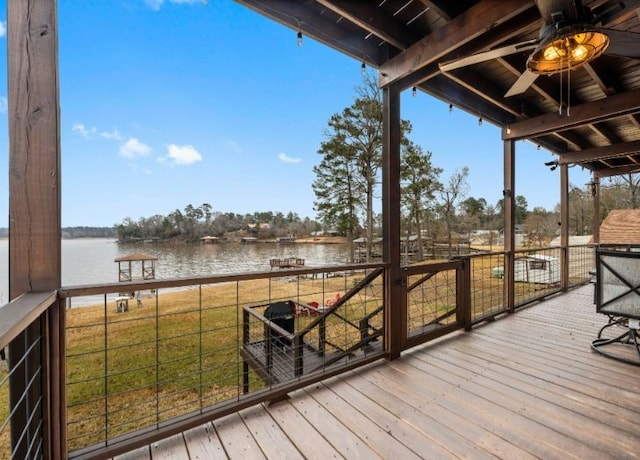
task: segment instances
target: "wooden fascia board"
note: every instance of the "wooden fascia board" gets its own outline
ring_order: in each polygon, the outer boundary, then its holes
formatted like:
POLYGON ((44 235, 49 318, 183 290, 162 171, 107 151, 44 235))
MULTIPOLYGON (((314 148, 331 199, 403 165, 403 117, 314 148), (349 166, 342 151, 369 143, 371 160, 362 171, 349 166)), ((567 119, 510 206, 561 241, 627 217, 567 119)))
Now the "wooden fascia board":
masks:
POLYGON ((620 93, 603 99, 571 107, 571 116, 554 112, 525 120, 512 124, 509 132, 503 128, 502 140, 515 139, 524 139, 558 131, 562 131, 634 113, 640 112, 640 88, 623 93, 620 93))
POLYGON ((532 1, 510 0, 483 0, 444 26, 436 30, 401 53, 380 66, 380 87, 386 87, 409 74, 437 61, 442 57, 463 45, 475 39, 500 24, 505 22, 530 8, 533 3, 532 1))
POLYGON ((631 166, 627 166, 616 168, 608 168, 594 171, 594 175, 597 179, 625 174, 632 174, 640 172, 640 165, 633 165, 631 166))
POLYGON ((385 14, 382 9, 373 7, 372 5, 362 2, 354 2, 351 0, 315 0, 321 5, 333 11, 344 18, 392 45, 400 50, 404 50, 412 44, 419 40, 421 37, 405 28, 394 18, 385 14))
POLYGON ((300 30, 305 35, 333 48, 358 60, 364 60, 369 64, 376 67, 381 64, 386 47, 379 46, 374 40, 365 40, 364 34, 353 33, 336 23, 325 18, 315 10, 308 6, 308 2, 281 0, 234 0, 237 2, 255 11, 260 14, 295 30, 300 30))
POLYGON ((567 152, 559 155, 558 164, 578 164, 611 158, 619 157, 640 152, 640 140, 634 141, 615 144, 574 152, 567 152))

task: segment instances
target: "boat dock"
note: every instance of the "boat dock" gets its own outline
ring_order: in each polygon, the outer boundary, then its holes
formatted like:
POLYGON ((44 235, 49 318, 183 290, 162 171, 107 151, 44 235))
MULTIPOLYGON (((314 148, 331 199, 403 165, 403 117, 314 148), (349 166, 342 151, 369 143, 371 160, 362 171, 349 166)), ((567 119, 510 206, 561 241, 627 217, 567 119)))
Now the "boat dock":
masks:
POLYGON ((270 259, 270 266, 272 270, 275 267, 283 269, 284 268, 297 268, 305 266, 305 259, 299 258, 286 258, 284 259, 270 259))

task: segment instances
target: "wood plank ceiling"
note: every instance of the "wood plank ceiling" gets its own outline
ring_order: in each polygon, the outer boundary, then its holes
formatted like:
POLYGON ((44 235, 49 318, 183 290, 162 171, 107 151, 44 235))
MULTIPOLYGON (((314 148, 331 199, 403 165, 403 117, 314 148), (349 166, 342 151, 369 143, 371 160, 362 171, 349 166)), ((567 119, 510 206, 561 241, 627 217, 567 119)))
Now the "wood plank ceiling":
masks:
MULTIPOLYGON (((578 164, 594 172, 597 177, 640 172, 640 40, 629 40, 619 43, 612 37, 612 48, 623 49, 625 57, 605 54, 571 72, 539 77, 521 94, 505 97, 506 93, 524 71, 531 48, 442 72, 440 64, 501 47, 538 39, 543 20, 541 11, 558 0, 429 0, 235 0, 247 7, 378 69, 381 86, 397 85, 401 89, 415 87, 433 96, 502 127, 504 139, 529 139, 557 154, 559 164, 578 164)), ((605 11, 596 25, 608 30, 640 33, 640 0, 583 0, 585 11, 605 11)))

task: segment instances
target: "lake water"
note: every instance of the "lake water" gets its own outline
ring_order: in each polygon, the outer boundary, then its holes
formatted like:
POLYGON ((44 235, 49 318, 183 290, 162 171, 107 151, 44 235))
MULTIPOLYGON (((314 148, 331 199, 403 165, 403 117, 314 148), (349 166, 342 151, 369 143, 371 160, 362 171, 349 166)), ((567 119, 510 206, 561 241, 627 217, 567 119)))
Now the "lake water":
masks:
MULTIPOLYGON (((121 245, 110 239, 63 239, 62 244, 62 286, 69 286, 118 282, 118 264, 114 262, 115 258, 132 253, 140 252, 158 257, 156 264, 156 279, 204 276, 233 273, 270 270, 269 259, 274 258, 303 258, 307 267, 344 264, 348 262, 349 249, 347 244, 307 244, 299 243, 286 245, 271 243, 178 244, 174 245, 153 244, 137 245, 121 245)), ((8 240, 3 238, 0 242, 0 306, 8 301, 8 240)))

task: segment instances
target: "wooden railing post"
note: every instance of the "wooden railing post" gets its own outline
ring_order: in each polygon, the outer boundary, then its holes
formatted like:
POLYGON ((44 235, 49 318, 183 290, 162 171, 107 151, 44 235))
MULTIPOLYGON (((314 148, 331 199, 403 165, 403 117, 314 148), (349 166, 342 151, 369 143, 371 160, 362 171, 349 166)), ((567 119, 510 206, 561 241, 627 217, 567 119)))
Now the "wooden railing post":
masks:
MULTIPOLYGON (((243 339, 243 346, 245 346, 249 343, 250 339, 250 317, 249 313, 245 307, 242 312, 243 324, 242 323, 243 331, 242 335, 243 339)), ((243 356, 242 371, 242 385, 244 394, 248 393, 250 389, 249 386, 249 365, 243 356)))
POLYGON ((456 271, 456 291, 457 309, 456 313, 458 322, 463 325, 465 331, 471 330, 472 318, 471 291, 471 260, 469 256, 460 258, 461 265, 456 271))
POLYGON ((324 356, 325 352, 326 342, 326 315, 322 314, 318 328, 319 337, 318 338, 318 352, 320 356, 324 356))
POLYGON ((303 337, 299 335, 295 335, 293 340, 294 354, 294 375, 297 377, 303 375, 303 345, 304 347, 303 337))

